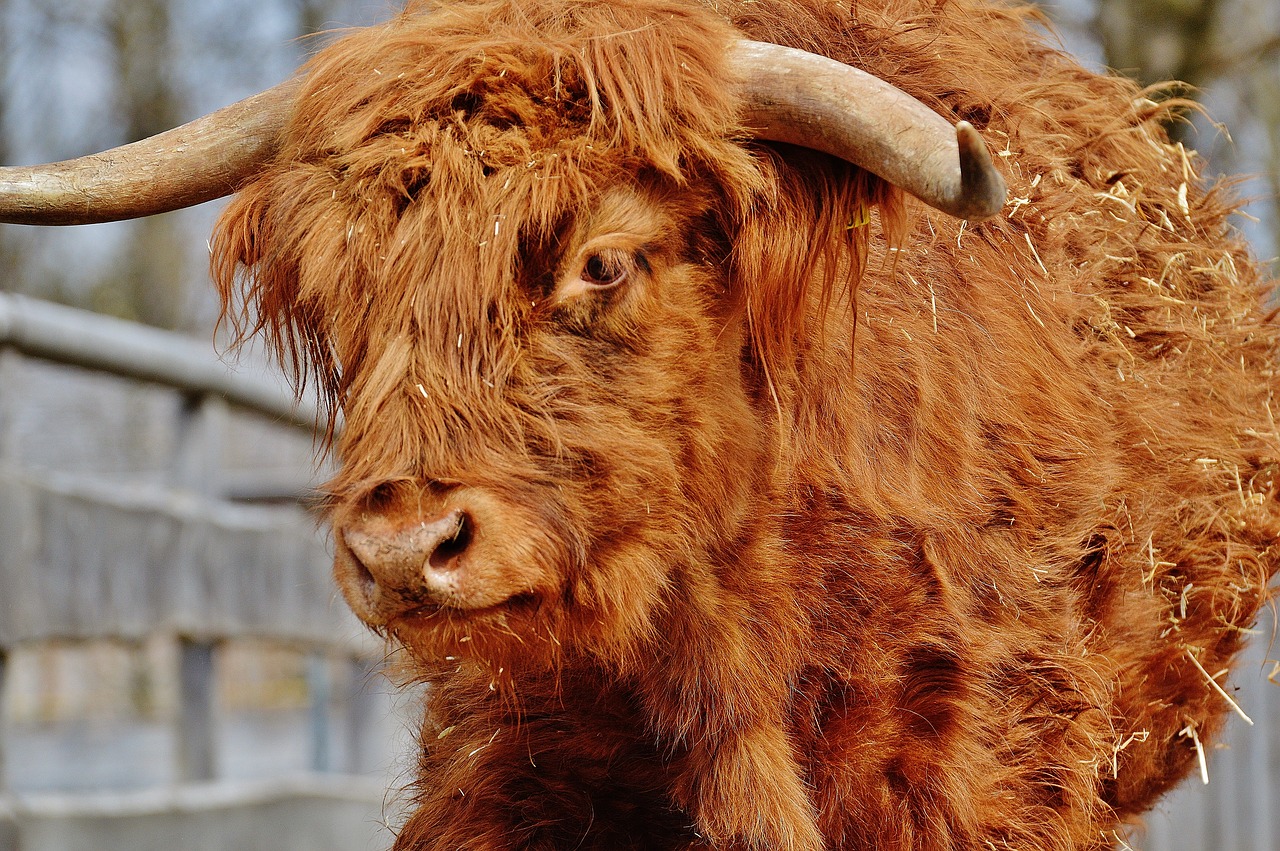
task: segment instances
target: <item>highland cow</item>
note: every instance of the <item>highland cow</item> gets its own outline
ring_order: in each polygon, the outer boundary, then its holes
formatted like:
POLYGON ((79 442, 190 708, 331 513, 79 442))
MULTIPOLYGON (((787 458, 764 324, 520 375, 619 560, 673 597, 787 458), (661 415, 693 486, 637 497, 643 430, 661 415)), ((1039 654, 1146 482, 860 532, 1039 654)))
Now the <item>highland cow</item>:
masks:
MULTIPOLYGON (((411 5, 386 25, 345 34, 269 101, 286 109, 238 153, 143 212, 239 188, 213 238, 213 275, 242 333, 263 331, 300 382, 314 381, 344 425, 330 430, 342 467, 327 489, 338 583, 357 615, 404 647, 427 691, 419 776, 397 849, 1098 849, 1189 770, 1231 706, 1222 681, 1280 561, 1280 438, 1273 414, 1280 335, 1263 307, 1259 266, 1226 221, 1235 203, 1160 126, 1171 112, 1124 79, 1087 72, 1038 36, 1030 8, 965 0, 727 0, 466 0, 411 5), (754 76, 776 51, 801 64, 754 76), (833 128, 824 109, 860 113, 833 128)), ((90 201, 13 201, 54 222, 71 215, 136 215, 140 210, 95 194, 90 201)))

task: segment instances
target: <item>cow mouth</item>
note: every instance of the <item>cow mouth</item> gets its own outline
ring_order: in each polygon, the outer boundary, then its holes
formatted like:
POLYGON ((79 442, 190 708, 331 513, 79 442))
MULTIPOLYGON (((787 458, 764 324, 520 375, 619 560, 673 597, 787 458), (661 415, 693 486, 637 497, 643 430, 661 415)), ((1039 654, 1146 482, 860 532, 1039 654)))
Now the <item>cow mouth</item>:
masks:
POLYGON ((539 595, 532 591, 518 592, 502 602, 475 608, 463 608, 446 604, 428 603, 411 608, 390 617, 385 626, 394 632, 404 629, 415 631, 427 630, 447 619, 451 625, 478 624, 493 621, 504 621, 513 616, 530 615, 537 611, 541 604, 539 595))
POLYGON ((460 609, 444 605, 426 604, 408 609, 390 618, 380 630, 416 658, 429 663, 460 663, 464 660, 483 661, 499 673, 534 663, 552 649, 556 642, 548 637, 548 626, 538 618, 544 607, 542 596, 534 592, 521 592, 500 603, 476 609, 460 609))

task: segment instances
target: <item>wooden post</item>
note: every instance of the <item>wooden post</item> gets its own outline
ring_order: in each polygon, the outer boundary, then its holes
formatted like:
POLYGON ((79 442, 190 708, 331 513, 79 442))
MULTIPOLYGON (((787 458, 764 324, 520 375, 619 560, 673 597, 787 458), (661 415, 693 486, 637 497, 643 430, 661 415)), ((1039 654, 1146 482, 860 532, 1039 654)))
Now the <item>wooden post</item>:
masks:
MULTIPOLYGON (((5 746, 8 732, 7 715, 5 711, 7 691, 8 657, 8 649, 0 644, 0 796, 4 796, 8 791, 6 752, 5 746)), ((4 843, 0 842, 1 849, 4 843)))
POLYGON ((7 732, 7 718, 5 714, 7 677, 8 671, 8 649, 0 644, 0 851, 20 851, 18 826, 11 806, 12 802, 8 795, 7 770, 5 747, 7 732))
POLYGON ((205 394, 200 395, 185 395, 177 424, 177 441, 172 482, 176 487, 214 497, 220 496, 223 445, 229 405, 219 396, 205 394))
POLYGON ((215 775, 215 644, 210 641, 200 641, 183 636, 179 640, 179 701, 175 735, 178 782, 196 782, 213 780, 215 775))
POLYGON ((308 654, 307 667, 311 761, 311 770, 322 773, 334 771, 331 742, 333 725, 331 708, 332 680, 328 657, 322 649, 315 649, 308 654))
MULTIPOLYGON (((8 733, 7 700, 9 649, 4 643, 11 639, 0 628, 0 851, 19 851, 19 832, 9 793, 6 745, 8 733)), ((13 464, 19 455, 16 444, 16 431, 12 425, 18 392, 15 376, 21 355, 8 346, 0 346, 0 468, 13 464)), ((0 516, 0 534, 5 538, 7 551, 0 559, 26 559, 29 555, 28 548, 4 521, 21 523, 20 518, 0 516)), ((0 513, 12 513, 12 505, 5 504, 0 498, 0 513)), ((8 616, 0 604, 0 621, 8 616)), ((4 570, 0 568, 0 576, 4 575, 4 570)))
MULTIPOLYGON (((215 683, 215 643, 181 635, 178 640, 179 696, 175 732, 176 777, 179 783, 212 781, 216 774, 215 683)), ((207 495, 216 495, 221 458, 223 429, 226 417, 226 404, 221 398, 207 394, 184 394, 176 426, 176 442, 171 481, 175 487, 207 495)))
POLYGON ((23 389, 20 372, 23 360, 22 354, 12 347, 0 345, 0 542, 4 542, 0 549, 0 652, 30 636, 33 620, 39 622, 38 607, 30 596, 37 585, 35 581, 37 555, 41 544, 39 532, 40 525, 36 520, 37 505, 23 470, 23 454, 17 425, 23 389))
POLYGON ((382 677, 380 665, 363 656, 356 656, 348 661, 350 673, 349 692, 349 708, 346 727, 348 756, 346 770, 352 774, 365 773, 382 766, 370 765, 367 743, 379 703, 377 686, 382 677))
POLYGON ((0 346, 0 462, 15 462, 20 456, 17 444, 17 434, 11 422, 17 417, 14 413, 18 408, 19 389, 14 386, 17 381, 16 376, 22 357, 18 351, 8 346, 0 346))
MULTIPOLYGON (((17 394, 16 389, 12 387, 19 354, 6 346, 0 346, 0 467, 6 466, 17 457, 12 411, 16 409, 14 398, 17 394)), ((4 710, 6 704, 8 664, 8 648, 4 643, 13 639, 0 627, 0 798, 8 793, 7 768, 5 745, 8 731, 7 717, 4 710)), ((0 532, 4 532, 7 539, 6 548, 11 551, 0 558, 25 558, 28 554, 20 541, 11 540, 4 518, 0 516, 0 532)), ((9 847, 5 841, 6 820, 0 812, 0 851, 9 847)), ((0 621, 7 617, 4 606, 0 604, 0 621)), ((0 511, 10 508, 0 499, 0 511)), ((0 577, 6 572, 0 568, 0 577)))

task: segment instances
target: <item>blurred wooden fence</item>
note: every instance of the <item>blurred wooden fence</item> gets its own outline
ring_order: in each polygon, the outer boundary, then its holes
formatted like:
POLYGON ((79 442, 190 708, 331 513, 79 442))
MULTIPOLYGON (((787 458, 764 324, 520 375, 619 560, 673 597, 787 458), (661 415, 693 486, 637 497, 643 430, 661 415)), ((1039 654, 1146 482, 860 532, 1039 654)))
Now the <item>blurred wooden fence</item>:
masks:
POLYGON ((27 791, 5 759, 6 730, 0 713, 0 851, 96 849, 354 849, 387 847, 391 838, 380 826, 387 778, 370 776, 362 746, 382 725, 376 675, 383 647, 365 637, 334 592, 323 533, 299 502, 312 470, 314 409, 295 407, 290 393, 266 372, 235 374, 215 358, 211 346, 144 327, 0 293, 0 699, 7 681, 6 662, 17 649, 53 642, 142 642, 159 633, 175 637, 177 694, 165 784, 155 788, 93 792, 27 791), (309 769, 285 778, 233 781, 218 776, 218 720, 214 685, 220 645, 248 637, 286 644, 307 654, 309 769), (347 708, 340 720, 329 709, 337 704, 347 708), (352 692, 335 702, 336 687, 352 692))

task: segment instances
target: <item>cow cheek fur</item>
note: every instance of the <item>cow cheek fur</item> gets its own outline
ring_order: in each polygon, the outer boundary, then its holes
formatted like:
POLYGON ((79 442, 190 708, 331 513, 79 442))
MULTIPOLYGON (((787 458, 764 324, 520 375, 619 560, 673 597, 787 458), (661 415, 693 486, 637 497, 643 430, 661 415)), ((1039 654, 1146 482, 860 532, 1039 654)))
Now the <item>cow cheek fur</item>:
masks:
POLYGON ((631 312, 605 320, 594 336, 615 339, 607 346, 552 331, 533 334, 529 346, 535 374, 553 370, 565 389, 552 414, 560 453, 570 467, 557 466, 557 506, 582 547, 582 558, 566 564, 564 605, 569 630, 561 638, 621 677, 651 667, 654 653, 670 641, 669 620, 682 614, 697 592, 690 586, 699 567, 722 560, 754 535, 767 473, 764 430, 751 405, 739 360, 744 334, 732 304, 723 303, 722 286, 694 267, 678 263, 656 269, 655 280, 631 312))

